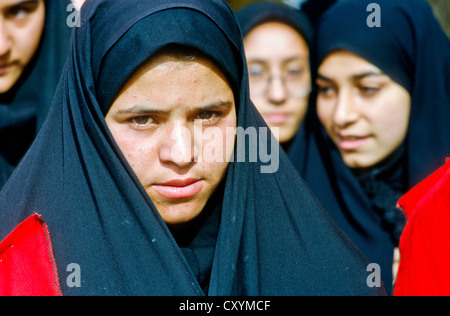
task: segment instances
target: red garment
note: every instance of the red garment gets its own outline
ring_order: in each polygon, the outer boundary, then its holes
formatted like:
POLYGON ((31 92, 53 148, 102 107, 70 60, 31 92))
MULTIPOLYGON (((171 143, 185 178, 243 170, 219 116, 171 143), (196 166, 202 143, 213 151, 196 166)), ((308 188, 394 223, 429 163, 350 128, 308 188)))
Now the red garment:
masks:
POLYGON ((399 201, 399 207, 403 209, 408 217, 408 221, 400 241, 401 260, 394 295, 399 296, 433 296, 450 295, 450 158, 446 164, 423 182, 414 188, 399 201))
POLYGON ((59 281, 50 238, 48 228, 39 215, 36 214, 30 217, 19 225, 17 228, 0 243, 0 296, 58 296, 62 295, 60 288, 59 281))

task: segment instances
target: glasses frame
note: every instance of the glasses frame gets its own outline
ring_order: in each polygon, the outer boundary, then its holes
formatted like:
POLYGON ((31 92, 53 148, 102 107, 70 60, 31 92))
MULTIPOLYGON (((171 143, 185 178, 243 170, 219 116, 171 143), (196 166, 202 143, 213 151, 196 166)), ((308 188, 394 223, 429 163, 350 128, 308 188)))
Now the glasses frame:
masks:
MULTIPOLYGON (((268 94, 270 86, 273 84, 274 80, 280 80, 285 91, 290 97, 301 99, 307 97, 312 92, 312 88, 311 79, 309 75, 309 85, 303 89, 299 89, 297 92, 289 88, 287 76, 288 76, 288 71, 284 71, 282 70, 277 73, 270 71, 266 65, 260 65, 263 67, 265 75, 262 77, 267 77, 260 80, 261 81, 259 84, 265 86, 255 90, 255 81, 252 77, 249 66, 249 72, 250 94, 251 96, 258 97, 263 96, 268 94), (266 83, 261 83, 263 80, 266 83)), ((308 69, 303 71, 310 71, 308 67, 308 69)))

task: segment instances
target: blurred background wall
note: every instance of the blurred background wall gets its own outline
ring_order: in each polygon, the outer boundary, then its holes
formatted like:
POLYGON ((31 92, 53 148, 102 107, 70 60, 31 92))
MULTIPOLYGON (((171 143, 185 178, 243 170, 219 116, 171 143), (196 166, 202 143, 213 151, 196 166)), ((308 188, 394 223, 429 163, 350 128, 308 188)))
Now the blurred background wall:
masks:
POLYGON ((432 6, 436 16, 441 23, 442 27, 449 37, 450 37, 450 0, 428 0, 428 1, 432 6))
MULTIPOLYGON (((260 2, 260 0, 227 0, 228 2, 234 10, 238 10, 244 6, 255 2, 260 2)), ((303 0, 285 0, 287 1, 281 0, 274 0, 271 2, 282 2, 287 3, 291 5, 299 7, 302 1, 303 2, 305 1, 303 0)), ((320 0, 315 0, 318 1, 322 1, 320 0)))
MULTIPOLYGON (((305 9, 312 19, 314 23, 320 13, 325 10, 337 0, 271 0, 274 2, 278 2, 285 3, 294 7, 300 8, 302 5, 305 9)), ((426 0, 429 2, 433 9, 437 18, 441 24, 443 29, 447 34, 450 38, 450 0, 426 0)), ((261 1, 262 0, 227 0, 234 10, 236 11, 248 4, 261 1)), ((372 1, 376 3, 376 0, 372 1)))

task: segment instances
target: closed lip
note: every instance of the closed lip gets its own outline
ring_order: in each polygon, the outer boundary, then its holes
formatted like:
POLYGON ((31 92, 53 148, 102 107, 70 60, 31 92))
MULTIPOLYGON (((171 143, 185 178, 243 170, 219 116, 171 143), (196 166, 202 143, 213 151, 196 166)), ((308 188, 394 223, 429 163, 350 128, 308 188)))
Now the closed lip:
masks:
POLYGON ((0 64, 0 75, 3 75, 4 74, 11 68, 12 64, 0 64))
POLYGON ((287 122, 290 116, 290 114, 286 113, 267 113, 263 115, 263 116, 266 122, 270 124, 283 124, 287 122))
POLYGON ((370 138, 372 136, 363 136, 344 134, 340 133, 338 134, 339 146, 340 148, 346 151, 351 151, 356 150, 366 143, 370 138))
POLYGON ((164 197, 168 199, 185 199, 193 197, 200 192, 204 185, 204 181, 202 180, 191 178, 186 179, 176 179, 163 183, 153 185, 154 190, 159 194, 164 197))

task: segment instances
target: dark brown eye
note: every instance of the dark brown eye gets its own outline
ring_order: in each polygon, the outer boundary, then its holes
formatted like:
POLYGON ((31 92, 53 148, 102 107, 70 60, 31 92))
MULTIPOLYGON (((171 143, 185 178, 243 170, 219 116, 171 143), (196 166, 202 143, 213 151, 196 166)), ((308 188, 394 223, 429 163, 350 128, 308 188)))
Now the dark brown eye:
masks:
POLYGON ((368 96, 372 96, 378 93, 381 89, 382 88, 374 87, 360 86, 359 89, 362 95, 368 96))
POLYGON ((154 122, 154 121, 151 117, 147 116, 138 116, 140 117, 135 117, 131 119, 132 123, 133 123, 140 126, 145 126, 149 124, 154 122))
POLYGON ((336 91, 335 90, 333 87, 325 86, 319 86, 318 88, 319 96, 322 97, 329 97, 335 94, 336 91))
POLYGON ((31 14, 37 9, 39 5, 39 1, 30 1, 24 3, 13 6, 8 10, 7 15, 9 18, 18 19, 22 19, 31 14))
POLYGON ((196 119, 199 119, 205 121, 209 121, 214 119, 215 118, 220 116, 220 114, 216 112, 205 111, 198 114, 196 119))

